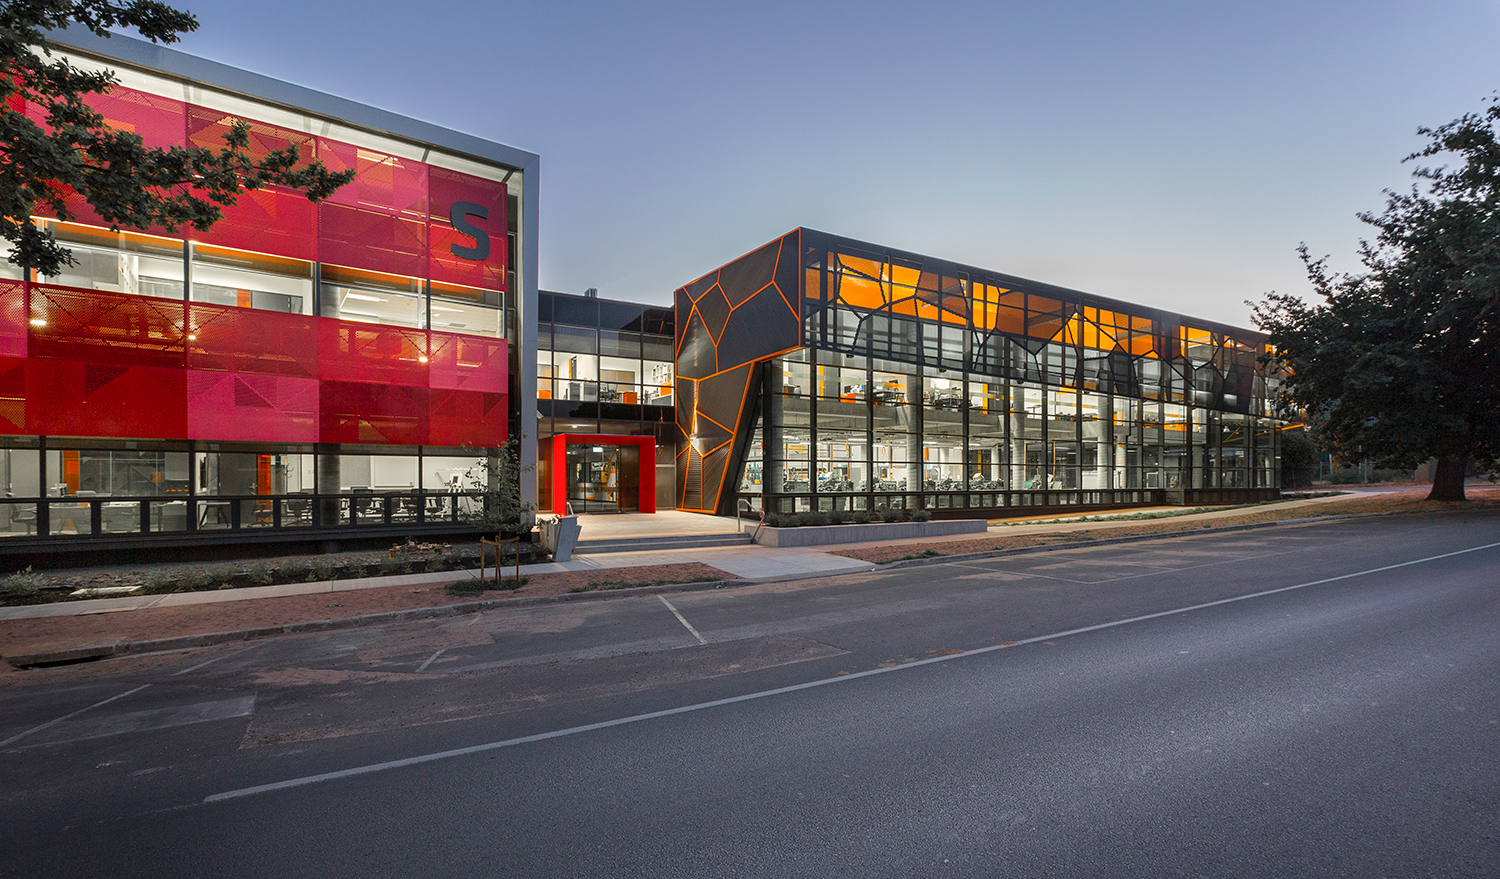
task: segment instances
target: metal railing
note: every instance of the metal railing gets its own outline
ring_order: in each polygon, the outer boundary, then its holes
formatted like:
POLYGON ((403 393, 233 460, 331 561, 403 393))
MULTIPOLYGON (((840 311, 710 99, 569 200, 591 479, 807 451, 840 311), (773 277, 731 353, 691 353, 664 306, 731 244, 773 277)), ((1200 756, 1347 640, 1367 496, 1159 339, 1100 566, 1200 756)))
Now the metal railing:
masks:
POLYGON ((739 503, 750 503, 752 510, 764 497, 772 512, 839 509, 849 511, 877 508, 945 510, 975 510, 977 515, 999 511, 1078 507, 1108 507, 1162 505, 1230 504, 1273 500, 1280 494, 1278 489, 1250 488, 1180 489, 1131 488, 1125 489, 1090 489, 932 491, 908 492, 819 492, 795 491, 768 495, 740 494, 737 498, 736 516, 739 503))
POLYGON ((236 532, 309 528, 352 528, 391 525, 460 525, 481 502, 476 495, 465 493, 356 491, 333 494, 153 496, 80 496, 0 499, 0 541, 7 537, 45 537, 72 538, 114 535, 179 534, 203 532, 236 532))

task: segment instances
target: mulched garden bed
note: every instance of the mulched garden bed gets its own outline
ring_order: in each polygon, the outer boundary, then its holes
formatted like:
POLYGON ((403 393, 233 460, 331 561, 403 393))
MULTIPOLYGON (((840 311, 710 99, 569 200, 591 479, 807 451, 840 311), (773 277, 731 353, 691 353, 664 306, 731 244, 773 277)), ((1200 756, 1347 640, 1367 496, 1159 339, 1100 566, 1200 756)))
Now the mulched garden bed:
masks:
MULTIPOLYGON (((150 595, 222 590, 247 587, 475 569, 479 566, 480 550, 478 544, 404 544, 387 551, 371 551, 322 555, 308 555, 234 562, 135 565, 55 571, 17 572, 0 576, 0 606, 27 605, 125 595, 150 595)), ((547 561, 550 555, 538 544, 522 544, 521 565, 547 561)), ((502 546, 504 563, 513 565, 516 557, 509 546, 502 546)), ((489 550, 486 557, 493 563, 494 552, 489 550)))

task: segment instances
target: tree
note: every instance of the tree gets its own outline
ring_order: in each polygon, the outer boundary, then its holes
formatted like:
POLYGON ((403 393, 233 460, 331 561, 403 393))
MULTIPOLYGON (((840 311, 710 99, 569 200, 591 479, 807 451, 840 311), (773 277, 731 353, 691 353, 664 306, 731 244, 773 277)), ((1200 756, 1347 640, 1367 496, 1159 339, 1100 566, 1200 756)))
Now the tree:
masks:
POLYGON ((1306 410, 1327 448, 1344 461, 1374 460, 1377 466, 1409 470, 1432 458, 1438 459, 1430 500, 1464 500, 1464 474, 1470 463, 1493 470, 1500 456, 1500 140, 1500 98, 1491 98, 1487 107, 1434 129, 1418 128, 1428 145, 1405 161, 1438 157, 1456 164, 1416 168, 1410 193, 1388 192, 1383 213, 1361 213, 1358 218, 1378 231, 1374 243, 1361 241, 1359 253, 1365 272, 1335 275, 1324 259, 1312 260, 1305 244, 1298 248, 1320 303, 1310 305, 1297 297, 1272 293, 1254 307, 1254 322, 1269 333, 1275 352, 1270 359, 1287 370, 1283 403, 1306 410))
POLYGON ((1282 431, 1281 466, 1281 487, 1285 489, 1292 488, 1305 488, 1311 485, 1318 470, 1318 448, 1305 426, 1282 431))
POLYGON ((520 455, 519 442, 513 440, 495 449, 495 455, 481 455, 468 475, 466 489, 474 494, 476 503, 465 510, 464 518, 485 534, 495 534, 504 538, 520 537, 530 533, 533 526, 532 515, 536 505, 522 500, 520 492, 520 481, 523 471, 519 464, 520 455))
POLYGON ((6 0, 0 4, 0 234, 10 246, 9 262, 53 276, 73 261, 70 251, 29 220, 42 207, 62 221, 73 218, 66 201, 76 192, 114 229, 125 226, 143 229, 158 226, 172 233, 185 224, 204 231, 222 217, 221 206, 233 206, 239 193, 272 184, 304 190, 309 200, 320 201, 354 178, 354 171, 330 173, 321 162, 301 163, 297 145, 273 151, 256 161, 248 154, 249 126, 241 119, 232 126, 220 151, 199 147, 147 148, 139 134, 111 129, 86 102, 87 96, 104 93, 117 83, 111 71, 82 71, 51 54, 45 32, 78 24, 105 38, 110 28, 130 28, 154 42, 174 43, 178 34, 197 29, 195 17, 156 0, 6 0), (45 125, 26 117, 23 101, 38 106, 45 115, 45 125))

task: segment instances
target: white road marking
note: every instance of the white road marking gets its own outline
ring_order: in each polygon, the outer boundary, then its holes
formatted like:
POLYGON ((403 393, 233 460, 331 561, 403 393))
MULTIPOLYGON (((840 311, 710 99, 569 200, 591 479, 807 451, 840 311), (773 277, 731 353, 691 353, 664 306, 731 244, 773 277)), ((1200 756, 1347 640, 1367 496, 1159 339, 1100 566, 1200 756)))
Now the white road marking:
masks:
POLYGON ((146 684, 113 696, 13 736, 0 742, 0 747, 5 747, 35 733, 45 730, 88 711, 94 709, 149 688, 152 684, 146 684))
POLYGON ((252 713, 255 699, 254 694, 233 697, 80 719, 54 728, 49 735, 40 736, 40 741, 21 746, 25 748, 64 744, 132 733, 156 731, 194 724, 243 717, 252 713))
POLYGON ((439 656, 445 652, 446 648, 439 648, 430 656, 416 669, 416 673, 423 673, 439 656))
POLYGON ((170 676, 177 676, 189 673, 195 671, 222 659, 238 655, 259 645, 259 644, 216 656, 203 662, 185 669, 175 672, 170 676))
POLYGON ((1381 567, 1194 605, 1049 634, 1018 641, 978 648, 959 654, 941 655, 889 667, 883 667, 757 692, 537 734, 302 777, 212 794, 204 798, 203 804, 219 802, 502 749, 670 716, 695 712, 825 686, 840 684, 868 677, 1039 643, 1053 642, 1059 639, 1278 594, 1499 547, 1499 542, 1381 567))
POLYGON ((706 640, 664 596, 658 594, 658 597, 661 601, 698 641, 700 645, 707 644, 706 640))

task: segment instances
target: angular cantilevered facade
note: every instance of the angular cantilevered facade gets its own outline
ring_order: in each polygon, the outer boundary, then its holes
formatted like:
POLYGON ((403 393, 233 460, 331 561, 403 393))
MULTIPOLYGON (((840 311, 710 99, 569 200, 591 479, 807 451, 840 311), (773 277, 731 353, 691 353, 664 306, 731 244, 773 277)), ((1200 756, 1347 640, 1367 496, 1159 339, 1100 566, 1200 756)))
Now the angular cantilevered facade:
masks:
POLYGON ((741 501, 771 511, 889 508, 928 509, 941 516, 1011 515, 1046 508, 1079 509, 1157 503, 1225 503, 1273 498, 1279 491, 1279 427, 1270 407, 1277 381, 1256 362, 1266 345, 1264 334, 801 228, 676 291, 677 422, 685 438, 677 459, 677 507, 729 515, 741 501))

